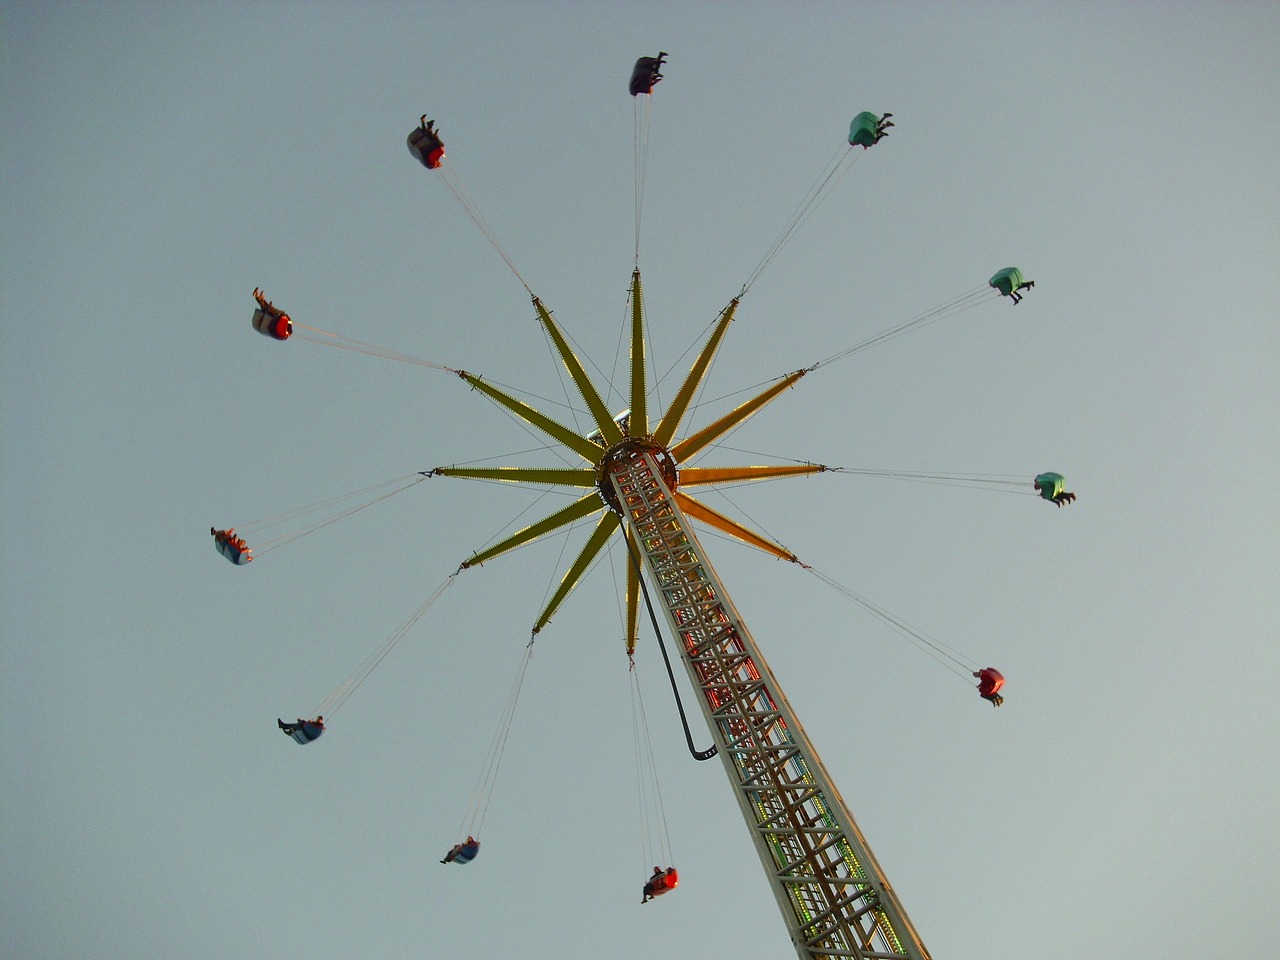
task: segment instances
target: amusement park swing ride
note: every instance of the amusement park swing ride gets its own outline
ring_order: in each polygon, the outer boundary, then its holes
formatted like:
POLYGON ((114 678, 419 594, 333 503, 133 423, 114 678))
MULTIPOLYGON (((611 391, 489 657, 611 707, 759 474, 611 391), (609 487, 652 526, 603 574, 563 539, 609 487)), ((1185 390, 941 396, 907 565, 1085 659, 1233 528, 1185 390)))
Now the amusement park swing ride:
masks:
MULTIPOLYGON (((695 523, 808 569, 790 550, 711 507, 689 492, 700 487, 807 475, 839 468, 810 463, 733 467, 690 466, 691 462, 811 372, 868 347, 1003 295, 1016 303, 1030 285, 1014 267, 999 271, 987 284, 804 369, 789 373, 711 423, 687 433, 686 421, 743 297, 759 274, 860 155, 887 135, 891 114, 862 113, 853 119, 845 152, 823 171, 761 263, 720 313, 673 398, 662 410, 652 408, 639 251, 639 210, 653 90, 667 55, 637 60, 629 87, 636 105, 637 185, 636 265, 628 289, 629 407, 619 415, 611 411, 554 317, 519 274, 447 161, 440 133, 426 116, 407 138, 412 157, 438 175, 529 293, 536 316, 589 415, 590 431, 571 428, 476 374, 424 361, 296 323, 255 289, 254 327, 278 342, 293 336, 432 367, 455 376, 555 445, 572 465, 548 468, 445 466, 361 492, 374 498, 310 528, 307 533, 433 476, 565 488, 576 496, 568 505, 467 558, 436 592, 307 719, 280 727, 301 744, 320 737, 326 715, 332 715, 462 571, 581 522, 595 525, 532 626, 536 638, 606 548, 621 542, 626 557, 625 628, 628 655, 636 648, 642 594, 656 630, 659 606, 713 740, 713 747, 698 753, 686 727, 690 750, 699 760, 718 755, 798 956, 896 960, 926 960, 930 955, 702 546, 695 523)), ((997 477, 898 474, 907 478, 1008 486, 1062 505, 1074 499, 1058 474, 1045 473, 1030 482, 997 477)), ((218 551, 238 565, 251 562, 255 550, 243 538, 248 528, 212 531, 218 551)), ((982 696, 998 707, 1003 677, 989 668, 973 670, 982 696)), ((645 900, 676 887, 676 870, 657 868, 645 887, 645 900)), ((470 835, 445 855, 448 862, 467 863, 479 852, 479 842, 470 835)), ((898 631, 910 628, 871 603, 827 580, 898 631)), ((260 555, 278 542, 268 541, 255 548, 260 555)), ((514 695, 502 723, 509 726, 514 695)))

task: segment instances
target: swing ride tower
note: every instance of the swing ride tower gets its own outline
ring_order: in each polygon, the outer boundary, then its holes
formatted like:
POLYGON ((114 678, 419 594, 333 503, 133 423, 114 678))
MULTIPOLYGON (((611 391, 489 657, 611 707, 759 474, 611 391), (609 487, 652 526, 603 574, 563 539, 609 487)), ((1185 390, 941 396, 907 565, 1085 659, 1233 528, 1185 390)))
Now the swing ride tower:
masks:
MULTIPOLYGON (((827 469, 817 464, 706 468, 682 465, 735 428, 798 381, 806 369, 782 376, 754 397, 690 436, 674 440, 737 309, 736 298, 724 309, 668 409, 651 426, 646 402, 645 337, 640 273, 636 269, 631 282, 630 409, 626 416, 613 417, 549 310, 535 297, 537 316, 591 415, 595 429, 585 435, 549 418, 493 384, 465 371, 454 371, 478 391, 588 462, 570 469, 448 466, 435 469, 433 475, 592 489, 574 503, 470 557, 461 568, 475 566, 593 514, 600 515, 595 528, 534 625, 535 634, 543 628, 615 534, 621 535, 633 557, 640 556, 657 591, 689 676, 795 948, 801 958, 843 957, 864 960, 929 960, 927 952, 692 529, 690 517, 785 560, 800 563, 791 551, 696 500, 684 488, 705 484, 806 475, 827 469)), ((634 651, 640 590, 638 570, 633 564, 627 583, 627 648, 634 651)))
POLYGON ((638 550, 657 589, 703 711, 799 957, 909 958, 919 960, 929 956, 826 770, 664 480, 655 451, 623 442, 606 457, 606 473, 638 550))
MULTIPOLYGON (((694 532, 694 521, 788 562, 804 565, 785 546, 715 510, 689 493, 699 487, 807 475, 832 469, 815 463, 720 467, 700 465, 696 459, 819 366, 974 305, 987 294, 980 288, 810 367, 779 376, 755 396, 705 426, 688 433, 684 425, 747 288, 848 166, 840 159, 823 176, 738 294, 720 313, 668 408, 650 417, 644 310, 639 267, 639 230, 648 109, 637 102, 636 266, 630 284, 630 384, 616 390, 631 406, 616 416, 605 403, 614 389, 597 389, 550 311, 531 290, 444 159, 443 144, 434 132, 438 155, 417 150, 418 130, 410 134, 410 151, 443 182, 530 294, 537 319, 582 400, 589 422, 581 426, 564 424, 480 375, 402 356, 369 344, 316 331, 340 347, 422 364, 454 375, 517 420, 544 435, 562 464, 556 467, 448 465, 421 474, 569 489, 573 502, 473 554, 336 695, 345 698, 461 572, 572 526, 595 523, 532 626, 535 638, 610 545, 620 542, 630 557, 625 594, 625 646, 629 658, 636 646, 644 570, 655 589, 760 861, 798 956, 803 959, 930 960, 930 956, 694 532)), ((867 112, 854 120, 877 123, 873 143, 884 137, 887 117, 867 112)), ((854 145, 870 146, 850 133, 847 163, 855 161, 854 145)), ((291 328, 258 329, 277 339, 287 339, 291 328)))

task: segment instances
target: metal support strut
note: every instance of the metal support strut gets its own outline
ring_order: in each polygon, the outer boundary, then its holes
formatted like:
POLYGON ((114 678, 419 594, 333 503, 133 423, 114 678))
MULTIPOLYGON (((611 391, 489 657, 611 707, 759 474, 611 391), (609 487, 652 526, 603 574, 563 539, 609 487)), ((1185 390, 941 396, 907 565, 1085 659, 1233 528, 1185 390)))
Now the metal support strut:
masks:
POLYGON ((701 705, 799 957, 848 957, 866 960, 929 960, 929 956, 854 821, 677 504, 652 451, 639 444, 608 459, 606 467, 620 513, 630 525, 658 591, 693 685, 702 694, 701 705))

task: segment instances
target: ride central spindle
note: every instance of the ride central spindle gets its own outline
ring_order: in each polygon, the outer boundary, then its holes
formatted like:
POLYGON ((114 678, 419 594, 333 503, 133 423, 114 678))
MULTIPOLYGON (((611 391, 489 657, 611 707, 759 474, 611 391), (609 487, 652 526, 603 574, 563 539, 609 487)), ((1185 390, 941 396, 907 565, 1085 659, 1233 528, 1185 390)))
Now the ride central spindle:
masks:
POLYGON ((700 703, 799 957, 803 958, 848 957, 864 960, 929 960, 929 955, 724 588, 674 497, 656 450, 639 443, 614 449, 604 463, 610 504, 630 525, 661 599, 693 685, 703 694, 700 703))

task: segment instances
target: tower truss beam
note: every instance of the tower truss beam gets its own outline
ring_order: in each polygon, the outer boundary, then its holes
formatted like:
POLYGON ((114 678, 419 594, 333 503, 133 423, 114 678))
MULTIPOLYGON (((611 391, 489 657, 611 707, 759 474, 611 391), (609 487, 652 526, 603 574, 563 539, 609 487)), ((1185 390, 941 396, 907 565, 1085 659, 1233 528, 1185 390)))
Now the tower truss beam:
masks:
POLYGON ((640 448, 611 460, 607 471, 623 516, 655 584, 693 686, 702 694, 699 700, 799 958, 843 957, 858 960, 929 960, 929 956, 841 797, 703 551, 651 451, 640 448))

